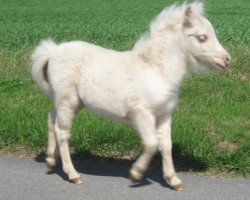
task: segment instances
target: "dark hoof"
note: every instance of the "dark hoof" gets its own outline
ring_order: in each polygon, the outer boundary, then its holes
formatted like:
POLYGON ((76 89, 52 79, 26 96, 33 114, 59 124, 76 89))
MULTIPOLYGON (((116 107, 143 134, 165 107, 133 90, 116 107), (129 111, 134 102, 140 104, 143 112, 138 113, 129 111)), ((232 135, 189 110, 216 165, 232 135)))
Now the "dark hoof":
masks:
POLYGON ((46 165, 49 173, 53 172, 55 168, 55 167, 56 166, 51 164, 46 161, 46 165))

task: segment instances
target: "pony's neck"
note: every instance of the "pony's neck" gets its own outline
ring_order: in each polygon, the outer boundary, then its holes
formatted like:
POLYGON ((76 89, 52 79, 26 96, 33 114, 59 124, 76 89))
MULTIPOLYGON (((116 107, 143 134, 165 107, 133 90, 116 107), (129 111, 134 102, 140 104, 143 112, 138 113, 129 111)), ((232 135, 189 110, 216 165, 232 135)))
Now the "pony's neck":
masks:
POLYGON ((160 70, 164 79, 169 82, 173 82, 179 85, 182 81, 187 70, 187 58, 185 50, 185 44, 183 41, 181 34, 173 30, 169 30, 163 34, 159 33, 152 36, 141 38, 135 46, 133 50, 138 52, 142 59, 150 64, 150 65, 155 66, 160 70))

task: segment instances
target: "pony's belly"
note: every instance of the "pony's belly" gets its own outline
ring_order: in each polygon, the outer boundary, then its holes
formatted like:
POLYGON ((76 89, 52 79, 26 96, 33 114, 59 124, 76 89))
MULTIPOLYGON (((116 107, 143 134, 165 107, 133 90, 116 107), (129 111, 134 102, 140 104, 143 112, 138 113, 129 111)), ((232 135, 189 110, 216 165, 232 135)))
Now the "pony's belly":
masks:
POLYGON ((103 117, 116 121, 126 123, 130 122, 129 121, 128 117, 125 115, 120 114, 122 113, 116 113, 108 111, 110 110, 105 110, 102 108, 90 108, 89 106, 90 110, 91 110, 95 113, 103 117))
POLYGON ((128 122, 128 119, 126 111, 125 111, 124 107, 120 101, 110 98, 111 99, 97 98, 98 99, 83 98, 82 101, 85 107, 89 108, 90 110, 99 115, 116 121, 123 122, 128 122))

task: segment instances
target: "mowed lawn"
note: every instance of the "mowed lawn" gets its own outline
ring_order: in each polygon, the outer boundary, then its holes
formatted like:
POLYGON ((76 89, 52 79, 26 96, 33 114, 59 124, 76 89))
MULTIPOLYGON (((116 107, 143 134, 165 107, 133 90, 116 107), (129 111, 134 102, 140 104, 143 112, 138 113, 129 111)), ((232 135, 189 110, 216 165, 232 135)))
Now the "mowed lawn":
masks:
MULTIPOLYGON (((152 1, 144 0, 73 0, 69 1, 65 0, 0 0, 0 150, 5 151, 16 151, 25 150, 29 153, 40 153, 46 151, 47 135, 47 114, 52 106, 42 95, 31 79, 30 72, 30 55, 37 44, 44 38, 51 38, 58 42, 74 40, 83 40, 120 51, 130 49, 138 38, 146 31, 151 20, 165 7, 174 2, 173 0, 156 0, 152 1)), ((175 163, 189 171, 203 171, 228 172, 239 175, 249 176, 250 168, 250 94, 250 2, 246 0, 205 0, 206 15, 215 27, 219 40, 231 54, 233 61, 230 69, 223 73, 211 71, 207 74, 190 74, 183 84, 179 102, 173 117, 173 154, 175 163)), ((118 158, 137 155, 142 149, 138 135, 130 126, 113 122, 94 115, 86 109, 78 115, 73 126, 71 144, 72 150, 79 155, 94 155, 118 158)))

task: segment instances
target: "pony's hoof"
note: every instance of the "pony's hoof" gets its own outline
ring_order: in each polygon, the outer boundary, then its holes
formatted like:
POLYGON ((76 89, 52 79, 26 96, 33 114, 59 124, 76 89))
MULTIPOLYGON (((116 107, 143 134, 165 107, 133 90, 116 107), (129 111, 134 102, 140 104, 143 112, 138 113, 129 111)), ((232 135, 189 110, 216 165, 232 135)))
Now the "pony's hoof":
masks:
POLYGON ((50 173, 54 171, 55 165, 52 164, 47 161, 46 160, 46 164, 48 172, 50 173))
POLYGON ((142 169, 138 167, 133 167, 131 171, 130 169, 130 175, 129 179, 134 183, 137 183, 142 179, 143 175, 143 174, 145 170, 142 169))
POLYGON ((71 182, 79 185, 83 183, 83 182, 80 177, 78 177, 76 178, 70 179, 71 182))
POLYGON ((131 175, 130 175, 129 179, 131 180, 133 184, 137 184, 140 180, 141 179, 135 176, 131 175))
POLYGON ((184 190, 184 186, 183 183, 179 183, 179 184, 171 186, 174 190, 179 191, 183 191, 184 190))

